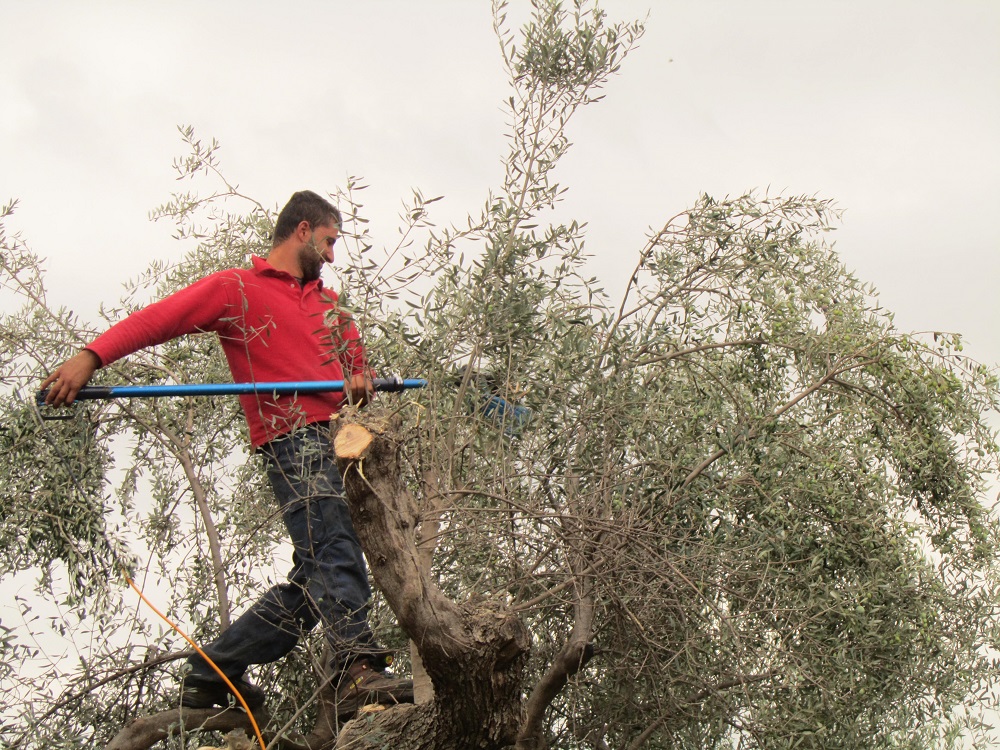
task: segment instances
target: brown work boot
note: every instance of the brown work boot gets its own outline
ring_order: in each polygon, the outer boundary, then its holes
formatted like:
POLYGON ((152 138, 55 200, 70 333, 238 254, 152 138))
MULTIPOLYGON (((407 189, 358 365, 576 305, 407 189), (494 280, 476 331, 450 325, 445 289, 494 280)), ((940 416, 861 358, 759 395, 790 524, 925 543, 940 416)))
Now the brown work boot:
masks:
POLYGON ((342 674, 337 690, 337 715, 339 720, 346 721, 354 717, 362 706, 375 704, 390 706, 402 703, 413 703, 414 697, 412 680, 401 678, 389 672, 376 670, 368 660, 362 659, 356 661, 342 674))

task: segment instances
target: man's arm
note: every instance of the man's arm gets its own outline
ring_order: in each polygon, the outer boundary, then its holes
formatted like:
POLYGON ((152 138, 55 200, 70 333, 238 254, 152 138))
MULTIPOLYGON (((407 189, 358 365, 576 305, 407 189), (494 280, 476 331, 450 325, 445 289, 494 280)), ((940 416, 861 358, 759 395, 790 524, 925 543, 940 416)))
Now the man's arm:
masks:
POLYGON ((88 347, 59 366, 41 383, 41 390, 50 387, 45 403, 52 406, 72 404, 80 389, 86 385, 96 370, 128 354, 190 332, 216 330, 223 324, 219 321, 225 313, 228 298, 225 272, 211 275, 157 302, 153 303, 118 322, 91 343, 88 347))
POLYGON ((61 365, 44 380, 41 385, 42 390, 50 388, 46 398, 46 404, 52 406, 59 406, 65 404, 72 404, 79 391, 87 384, 94 373, 102 364, 96 354, 88 349, 84 349, 61 365))

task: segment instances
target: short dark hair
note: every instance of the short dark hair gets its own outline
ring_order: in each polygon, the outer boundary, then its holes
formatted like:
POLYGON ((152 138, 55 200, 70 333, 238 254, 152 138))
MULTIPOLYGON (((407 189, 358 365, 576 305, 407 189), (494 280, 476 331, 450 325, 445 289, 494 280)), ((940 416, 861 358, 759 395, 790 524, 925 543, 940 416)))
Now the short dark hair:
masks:
POLYGON ((272 246, 276 246, 293 234, 300 221, 307 221, 312 228, 332 224, 339 228, 342 226, 342 217, 338 208, 328 201, 313 191, 305 190, 294 193, 279 214, 274 229, 272 237, 272 246))

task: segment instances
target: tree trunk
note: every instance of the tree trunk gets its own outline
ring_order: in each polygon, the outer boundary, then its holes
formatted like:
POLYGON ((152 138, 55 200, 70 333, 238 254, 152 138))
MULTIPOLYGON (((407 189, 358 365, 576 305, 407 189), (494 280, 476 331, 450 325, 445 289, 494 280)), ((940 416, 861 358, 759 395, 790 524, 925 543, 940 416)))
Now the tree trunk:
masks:
POLYGON ((350 421, 340 429, 334 444, 354 524, 367 556, 375 582, 398 617, 401 626, 415 643, 434 688, 434 699, 425 704, 402 706, 366 715, 346 726, 338 737, 337 747, 365 747, 360 738, 377 733, 381 741, 395 750, 464 750, 468 748, 498 749, 513 745, 523 718, 522 693, 525 666, 530 648, 530 634, 522 622, 502 605, 487 601, 457 603, 447 598, 421 567, 416 531, 421 519, 416 503, 402 480, 398 445, 389 426, 370 419, 363 425, 350 421))

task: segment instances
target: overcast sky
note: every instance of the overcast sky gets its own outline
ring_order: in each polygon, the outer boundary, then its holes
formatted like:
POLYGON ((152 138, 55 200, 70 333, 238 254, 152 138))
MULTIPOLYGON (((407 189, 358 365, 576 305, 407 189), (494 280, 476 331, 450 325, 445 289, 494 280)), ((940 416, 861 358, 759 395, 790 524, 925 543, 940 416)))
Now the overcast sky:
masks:
MULTIPOLYGON (((370 183, 367 205, 376 241, 393 242, 401 202, 415 188, 446 199, 434 205, 441 223, 476 210, 503 173, 505 85, 488 0, 254 2, 23 2, 0 0, 5 37, 0 48, 0 201, 19 197, 21 206, 8 225, 48 260, 51 299, 91 318, 100 302, 116 300, 122 282, 140 272, 151 258, 177 258, 188 248, 170 239, 170 225, 149 223, 146 214, 178 188, 170 163, 185 152, 175 126, 189 123, 203 139, 218 138, 225 174, 265 205, 281 205, 296 188, 333 191, 351 173, 370 183)), ((575 144, 557 178, 570 189, 563 212, 588 223, 595 270, 614 290, 648 232, 707 192, 719 197, 755 188, 833 197, 846 213, 834 240, 848 265, 877 286, 902 329, 964 331, 972 354, 992 363, 1000 360, 1000 299, 994 290, 1000 267, 1000 3, 995 0, 608 0, 603 4, 613 20, 648 16, 647 32, 600 103, 581 112, 569 130, 575 144)), ((524 12, 526 0, 511 0, 515 12, 524 12)))

